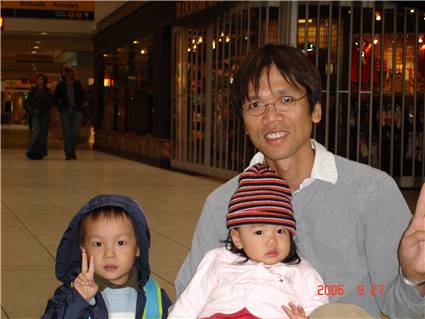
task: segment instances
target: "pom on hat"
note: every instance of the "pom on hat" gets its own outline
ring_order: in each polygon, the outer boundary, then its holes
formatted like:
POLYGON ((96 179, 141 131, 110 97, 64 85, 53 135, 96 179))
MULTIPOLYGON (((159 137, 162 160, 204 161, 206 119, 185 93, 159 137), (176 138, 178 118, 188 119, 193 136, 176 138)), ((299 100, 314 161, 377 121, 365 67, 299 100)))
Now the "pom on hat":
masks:
POLYGON ((294 237, 296 234, 296 224, 291 201, 292 195, 288 183, 280 177, 270 168, 262 164, 256 164, 240 174, 238 188, 231 198, 226 219, 227 223, 227 228, 230 229, 243 225, 252 224, 266 224, 281 225, 291 232, 294 237))

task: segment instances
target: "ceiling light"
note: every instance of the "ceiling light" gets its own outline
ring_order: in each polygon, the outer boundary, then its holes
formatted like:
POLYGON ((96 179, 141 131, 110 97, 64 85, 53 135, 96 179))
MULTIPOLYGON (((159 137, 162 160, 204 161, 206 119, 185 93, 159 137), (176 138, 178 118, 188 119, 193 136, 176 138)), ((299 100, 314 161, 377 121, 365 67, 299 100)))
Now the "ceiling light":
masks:
POLYGON ((415 9, 410 9, 410 13, 414 13, 415 11, 415 9))
POLYGON ((381 16, 379 12, 377 12, 376 11, 375 16, 376 21, 380 21, 381 20, 381 16))
POLYGON ((138 44, 141 42, 137 40, 133 40, 132 44, 133 43, 134 44, 138 44))
POLYGON ((39 49, 39 46, 35 46, 37 45, 33 46, 33 49, 39 49))
POLYGON ((143 48, 140 52, 141 54, 145 54, 146 52, 143 48))
POLYGON ((375 45, 379 42, 378 39, 374 39, 373 42, 375 45))
POLYGON ((41 44, 43 42, 39 40, 38 40, 34 42, 37 44, 41 44))
POLYGON ((38 52, 36 51, 31 51, 32 54, 36 54, 38 52))
POLYGON ((49 34, 46 32, 41 32, 40 34, 44 36, 49 34))

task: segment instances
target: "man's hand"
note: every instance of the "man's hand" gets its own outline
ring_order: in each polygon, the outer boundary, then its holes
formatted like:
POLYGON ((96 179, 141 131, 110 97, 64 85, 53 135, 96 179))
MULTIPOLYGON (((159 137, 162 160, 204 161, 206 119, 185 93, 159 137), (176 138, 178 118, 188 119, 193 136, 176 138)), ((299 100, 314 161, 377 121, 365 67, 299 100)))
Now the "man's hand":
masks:
MULTIPOLYGON (((399 256, 401 269, 405 278, 413 282, 425 281, 425 183, 422 187, 417 203, 415 212, 410 223, 401 240, 399 248, 399 256)), ((425 285, 418 288, 423 296, 425 293, 425 285)))
POLYGON ((82 248, 82 259, 81 272, 74 281, 74 287, 86 301, 89 301, 97 292, 99 288, 94 279, 94 260, 93 256, 90 256, 89 264, 87 260, 87 255, 86 251, 82 248))
POLYGON ((306 315, 304 310, 302 306, 297 306, 291 302, 290 303, 289 301, 288 306, 282 306, 282 308, 285 312, 287 315, 289 319, 306 319, 308 318, 306 315))

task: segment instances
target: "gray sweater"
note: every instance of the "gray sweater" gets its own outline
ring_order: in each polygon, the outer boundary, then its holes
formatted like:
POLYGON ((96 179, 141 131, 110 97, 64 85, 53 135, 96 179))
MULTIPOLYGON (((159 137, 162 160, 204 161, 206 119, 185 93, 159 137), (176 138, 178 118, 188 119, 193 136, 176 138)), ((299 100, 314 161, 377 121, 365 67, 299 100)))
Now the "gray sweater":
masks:
MULTIPOLYGON (((300 254, 309 261, 321 275, 326 285, 342 285, 343 291, 331 288, 329 292, 318 288, 318 293, 327 293, 331 303, 338 302, 356 304, 364 308, 373 316, 377 318, 380 310, 392 318, 425 318, 425 298, 421 297, 416 289, 405 284, 400 277, 397 253, 399 241, 411 218, 411 213, 395 182, 385 173, 365 165, 354 162, 335 155, 338 178, 335 184, 316 179, 309 185, 293 194, 293 205, 297 222, 297 234, 296 241, 300 254)), ((177 296, 182 292, 192 277, 202 258, 208 250, 222 246, 227 234, 225 218, 229 201, 237 186, 238 176, 211 192, 205 203, 194 234, 191 250, 178 273, 175 284, 177 296)))

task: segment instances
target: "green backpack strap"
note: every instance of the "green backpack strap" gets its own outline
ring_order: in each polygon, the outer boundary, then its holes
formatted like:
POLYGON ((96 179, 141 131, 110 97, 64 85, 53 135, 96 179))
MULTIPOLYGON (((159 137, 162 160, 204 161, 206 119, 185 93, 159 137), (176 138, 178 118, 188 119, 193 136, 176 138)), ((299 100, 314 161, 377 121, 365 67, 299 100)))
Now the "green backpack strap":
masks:
POLYGON ((161 289, 157 281, 153 277, 149 277, 149 279, 145 285, 144 288, 146 299, 145 307, 143 313, 142 319, 162 319, 162 304, 161 289))

